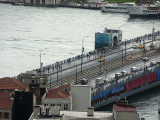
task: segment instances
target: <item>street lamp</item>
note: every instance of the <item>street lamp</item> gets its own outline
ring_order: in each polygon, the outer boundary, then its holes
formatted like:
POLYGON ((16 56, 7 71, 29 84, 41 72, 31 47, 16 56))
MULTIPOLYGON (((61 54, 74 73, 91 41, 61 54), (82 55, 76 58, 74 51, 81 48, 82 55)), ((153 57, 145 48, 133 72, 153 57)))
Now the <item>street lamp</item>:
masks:
POLYGON ((144 45, 143 51, 143 55, 142 60, 144 57, 143 63, 144 61, 144 72, 145 70, 145 62, 146 60, 145 61, 146 57, 145 44, 145 40, 143 38, 143 47, 144 45))
POLYGON ((77 63, 75 63, 76 69, 76 83, 74 84, 77 84, 77 78, 78 80, 77 76, 78 78, 77 69, 77 63))
POLYGON ((122 67, 123 65, 123 48, 122 50, 122 67))
POLYGON ((89 36, 85 36, 84 38, 83 36, 82 43, 82 49, 81 62, 81 74, 82 72, 82 68, 83 56, 84 49, 83 45, 83 41, 86 37, 90 37, 89 36))
POLYGON ((61 87, 62 85, 62 63, 60 68, 61 70, 61 87))
POLYGON ((41 54, 44 50, 48 49, 46 48, 41 50, 40 51, 40 74, 41 72, 42 65, 41 62, 41 54))
POLYGON ((126 56, 126 47, 127 41, 125 39, 125 58, 126 56))

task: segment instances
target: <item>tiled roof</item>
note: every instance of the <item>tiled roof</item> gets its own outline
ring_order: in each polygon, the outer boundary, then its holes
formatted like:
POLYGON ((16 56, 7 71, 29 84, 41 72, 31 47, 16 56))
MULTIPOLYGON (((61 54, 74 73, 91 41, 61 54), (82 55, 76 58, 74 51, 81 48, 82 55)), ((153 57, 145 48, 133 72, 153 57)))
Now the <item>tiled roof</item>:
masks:
POLYGON ((126 105, 114 104, 113 107, 114 110, 118 112, 137 112, 136 107, 131 105, 126 105))
POLYGON ((67 88, 71 86, 69 85, 64 85, 66 86, 62 86, 60 87, 49 91, 45 98, 68 98, 69 97, 69 93, 61 91, 62 90, 67 88))
POLYGON ((14 89, 22 90, 26 90, 26 88, 27 88, 25 84, 18 80, 13 78, 5 77, 6 78, 1 78, 0 81, 0 90, 16 90, 14 89))
POLYGON ((12 106, 12 100, 10 94, 14 92, 6 92, 2 91, 4 92, 0 91, 0 108, 11 108, 12 106))

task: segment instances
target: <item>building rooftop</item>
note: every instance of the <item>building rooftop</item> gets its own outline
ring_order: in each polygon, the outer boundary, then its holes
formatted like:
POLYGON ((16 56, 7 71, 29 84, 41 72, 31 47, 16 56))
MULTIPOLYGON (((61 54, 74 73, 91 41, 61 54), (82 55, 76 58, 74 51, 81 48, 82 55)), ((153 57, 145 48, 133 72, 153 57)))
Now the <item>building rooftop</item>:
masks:
POLYGON ((12 92, 8 92, 2 91, 4 92, 0 91, 0 108, 11 108, 12 106, 12 100, 10 94, 12 94, 12 92))
POLYGON ((68 98, 69 97, 69 93, 67 92, 63 92, 62 90, 67 88, 71 86, 69 85, 64 85, 66 86, 62 86, 52 90, 49 90, 49 91, 45 98, 68 98))
POLYGON ((21 90, 26 90, 27 86, 25 84, 18 80, 13 78, 5 77, 6 78, 1 78, 0 81, 0 90, 14 90, 16 89, 21 90))
POLYGON ((92 116, 87 116, 87 111, 81 111, 83 112, 75 111, 60 111, 60 114, 63 114, 67 117, 65 118, 72 119, 76 118, 85 119, 97 119, 102 120, 100 119, 107 120, 114 120, 113 117, 113 113, 105 112, 100 111, 102 112, 94 112, 94 115, 92 116))
POLYGON ((124 105, 118 104, 114 104, 113 107, 114 110, 118 112, 137 112, 136 107, 131 105, 124 105))

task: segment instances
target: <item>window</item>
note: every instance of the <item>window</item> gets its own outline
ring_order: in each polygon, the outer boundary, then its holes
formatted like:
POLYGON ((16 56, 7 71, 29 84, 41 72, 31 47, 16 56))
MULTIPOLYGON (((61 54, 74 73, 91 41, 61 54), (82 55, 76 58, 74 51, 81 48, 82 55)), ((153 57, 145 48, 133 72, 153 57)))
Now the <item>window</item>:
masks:
POLYGON ((67 88, 66 90, 65 88, 65 92, 68 92, 67 88))
POLYGON ((9 113, 8 112, 4 112, 3 115, 4 120, 5 119, 9 119, 9 113))
POLYGON ((44 106, 48 106, 48 104, 44 104, 44 106))
POLYGON ((64 104, 64 110, 68 110, 68 104, 64 104))
POLYGON ((56 105, 61 107, 61 104, 58 104, 56 105))
POLYGON ((56 104, 52 104, 50 105, 54 107, 55 105, 56 104))
POLYGON ((34 83, 34 80, 32 80, 32 83, 34 83))
POLYGON ((0 119, 2 119, 2 112, 0 112, 0 119))

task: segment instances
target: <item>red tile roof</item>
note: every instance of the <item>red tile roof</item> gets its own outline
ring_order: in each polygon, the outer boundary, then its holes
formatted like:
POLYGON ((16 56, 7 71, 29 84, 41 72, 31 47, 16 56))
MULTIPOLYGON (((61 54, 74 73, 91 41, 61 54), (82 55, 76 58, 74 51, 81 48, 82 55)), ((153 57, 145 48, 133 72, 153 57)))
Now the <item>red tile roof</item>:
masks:
POLYGON ((69 93, 61 91, 62 90, 67 88, 71 86, 69 85, 64 85, 66 86, 62 86, 60 87, 49 91, 45 98, 68 98, 69 97, 69 93))
POLYGON ((1 78, 0 81, 0 90, 14 90, 16 89, 21 90, 26 90, 27 86, 25 84, 18 80, 13 78, 5 77, 6 78, 1 78))
POLYGON ((12 106, 12 102, 13 102, 11 98, 10 94, 14 92, 1 92, 0 90, 0 108, 11 108, 12 106))
POLYGON ((135 106, 127 105, 114 104, 113 107, 114 110, 118 112, 137 112, 136 107, 135 106))

